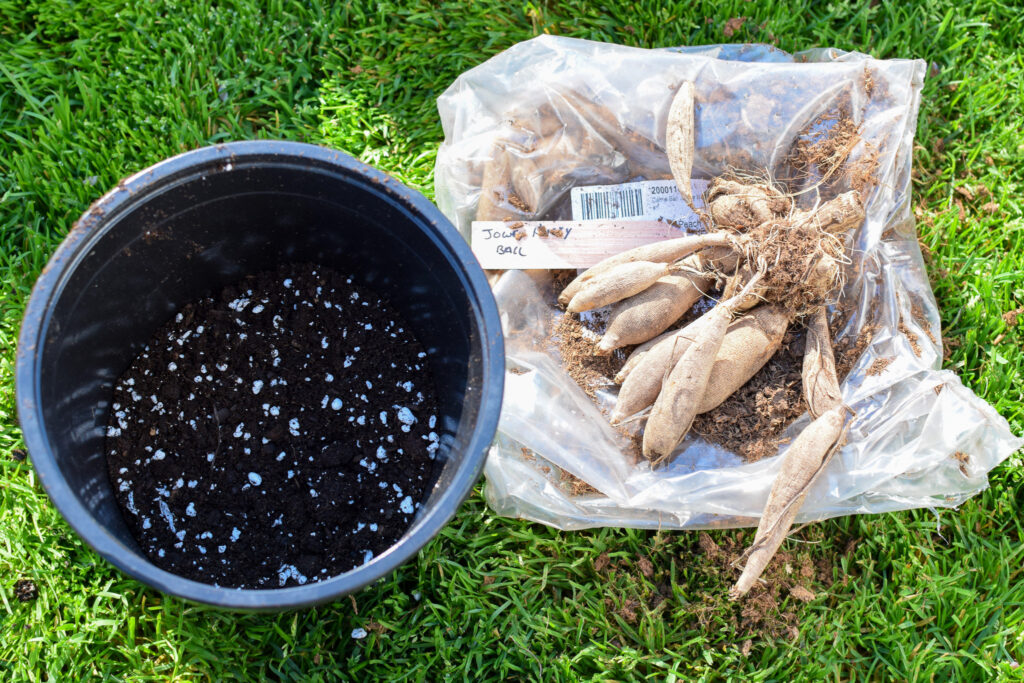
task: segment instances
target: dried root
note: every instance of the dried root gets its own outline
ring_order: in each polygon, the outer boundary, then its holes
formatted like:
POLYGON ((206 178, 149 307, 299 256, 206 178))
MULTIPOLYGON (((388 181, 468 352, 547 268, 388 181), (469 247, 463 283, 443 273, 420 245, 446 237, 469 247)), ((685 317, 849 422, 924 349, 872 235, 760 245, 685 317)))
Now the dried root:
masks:
POLYGON ((705 198, 714 226, 718 228, 727 228, 737 230, 746 230, 787 215, 792 207, 792 202, 783 192, 770 183, 749 183, 729 178, 717 178, 709 185, 705 198))
POLYGON ((756 532, 754 541, 746 554, 746 564, 737 582, 730 592, 731 599, 738 599, 747 593, 763 572, 771 558, 787 535, 811 485, 827 463, 830 456, 840 444, 845 415, 845 408, 838 406, 823 414, 807 426, 796 438, 782 456, 781 467, 770 493, 756 532))
POLYGON ((685 80, 679 86, 669 111, 666 132, 666 151, 674 179, 681 194, 688 204, 693 205, 692 186, 691 181, 694 151, 695 122, 694 117, 694 83, 685 80))
POLYGON ((701 317, 704 321, 684 352, 669 374, 654 404, 643 434, 643 453, 655 466, 667 460, 688 431, 698 411, 700 401, 707 387, 714 363, 733 316, 735 308, 757 281, 755 277, 746 289, 733 298, 717 306, 701 317))
MULTIPOLYGON (((722 294, 722 299, 729 299, 744 289, 749 282, 756 276, 754 269, 749 263, 744 262, 732 276, 728 278, 722 294)), ((752 289, 737 306, 736 311, 741 312, 754 308, 763 300, 762 287, 752 289)))
POLYGON ((822 205, 816 210, 803 210, 795 212, 791 224, 798 226, 809 224, 822 232, 833 234, 842 234, 854 229, 860 225, 866 217, 865 210, 858 193, 852 191, 840 195, 822 205))
POLYGON ((585 281, 566 307, 569 312, 582 312, 608 305, 642 292, 669 272, 668 264, 643 261, 634 261, 616 265, 585 281))
POLYGON ((758 272, 764 274, 762 296, 769 302, 785 305, 796 314, 805 314, 829 301, 835 296, 842 284, 842 264, 848 261, 845 255, 845 244, 842 237, 820 228, 811 219, 798 222, 791 218, 764 223, 748 233, 749 240, 745 242, 745 259, 758 272))
POLYGON ((558 298, 560 304, 567 305, 586 282, 613 267, 626 263, 637 261, 660 263, 674 262, 702 249, 721 248, 732 248, 736 241, 732 236, 724 234, 704 234, 684 237, 643 245, 609 257, 591 267, 568 284, 558 298))
POLYGON ((643 433, 643 453, 655 466, 667 460, 689 429, 696 414, 696 407, 706 386, 713 362, 731 318, 731 311, 721 304, 705 314, 706 320, 699 333, 692 340, 666 379, 655 401, 643 433))
POLYGON ((501 143, 496 143, 484 168, 481 193, 477 209, 476 220, 485 221, 508 220, 516 219, 521 220, 530 218, 531 214, 518 199, 510 200, 515 195, 511 188, 511 162, 509 153, 501 143), (513 205, 514 200, 519 206, 513 205))
POLYGON ((596 354, 605 355, 617 348, 645 342, 660 334, 685 314, 708 288, 710 281, 696 270, 701 266, 698 258, 690 257, 683 261, 693 270, 685 270, 662 277, 649 288, 618 303, 612 310, 606 331, 596 348, 596 354))
POLYGON ((626 362, 613 378, 614 383, 621 385, 632 371, 637 367, 649 351, 660 342, 678 333, 678 330, 670 330, 659 335, 643 343, 636 346, 628 358, 626 362))
POLYGON ((729 329, 715 358, 706 389, 700 401, 697 414, 705 413, 717 407, 747 382, 767 363, 780 347, 791 319, 788 311, 783 306, 769 305, 760 305, 732 324, 729 329))
POLYGON ((821 307, 808 317, 807 333, 802 373, 802 386, 811 416, 817 417, 841 404, 842 398, 836 370, 825 308, 821 307))
POLYGON ((678 362, 693 340, 700 334, 708 319, 706 314, 681 329, 671 333, 644 353, 622 383, 611 418, 612 424, 616 424, 652 405, 658 396, 667 375, 678 362))

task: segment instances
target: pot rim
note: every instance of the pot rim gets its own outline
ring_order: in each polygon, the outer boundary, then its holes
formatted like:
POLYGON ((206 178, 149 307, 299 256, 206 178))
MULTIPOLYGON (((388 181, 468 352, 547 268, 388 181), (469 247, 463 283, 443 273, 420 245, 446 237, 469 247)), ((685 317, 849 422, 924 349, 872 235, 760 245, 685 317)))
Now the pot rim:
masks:
POLYGON ((503 392, 505 362, 500 317, 486 277, 465 240, 438 208, 420 193, 340 151, 306 143, 258 140, 217 144, 176 155, 127 177, 89 207, 57 248, 34 285, 22 322, 16 357, 16 404, 24 440, 41 484, 68 524, 102 557, 129 576, 164 593, 222 608, 242 610, 280 610, 311 606, 340 598, 387 576, 419 552, 450 521, 479 478, 497 428, 503 392), (68 276, 109 225, 167 187, 211 172, 224 171, 241 162, 313 167, 360 185, 365 191, 402 207, 433 238, 452 266, 460 270, 479 333, 479 350, 481 369, 480 410, 465 449, 466 456, 445 493, 411 528, 405 538, 371 561, 345 573, 321 581, 279 589, 244 589, 220 587, 188 579, 161 569, 124 544, 100 524, 72 490, 59 469, 43 421, 39 382, 41 365, 37 349, 41 348, 49 327, 53 304, 62 293, 68 276))

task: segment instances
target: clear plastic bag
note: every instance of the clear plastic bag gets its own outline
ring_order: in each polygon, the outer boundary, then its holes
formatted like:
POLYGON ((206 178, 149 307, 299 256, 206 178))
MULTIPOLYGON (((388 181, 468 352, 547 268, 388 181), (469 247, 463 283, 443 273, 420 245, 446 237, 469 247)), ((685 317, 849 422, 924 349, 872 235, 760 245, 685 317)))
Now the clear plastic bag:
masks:
MULTIPOLYGON (((842 384, 843 401, 855 412, 847 442, 812 487, 796 521, 802 522, 849 514, 955 506, 986 487, 988 472, 1024 443, 1010 432, 1006 421, 941 367, 939 316, 918 246, 910 206, 911 152, 925 64, 910 60, 876 60, 862 54, 822 48, 791 55, 761 44, 649 50, 545 36, 517 45, 459 77, 437 101, 445 133, 436 168, 436 194, 439 205, 467 238, 473 219, 570 219, 569 191, 572 187, 672 178, 665 152, 665 120, 676 85, 683 79, 694 81, 698 98, 694 178, 711 178, 733 167, 784 177, 793 143, 829 110, 844 109, 858 126, 861 140, 848 159, 855 161, 871 154, 875 181, 866 192, 867 219, 855 235, 843 300, 855 304, 834 342, 857 336, 868 322, 878 328, 842 384), (514 188, 520 200, 511 204, 488 192, 497 182, 514 188), (892 359, 883 372, 867 372, 876 359, 892 359)), ((614 402, 616 385, 597 387, 595 404, 568 374, 552 341, 561 312, 551 302, 548 271, 507 271, 494 287, 503 318, 509 367, 499 433, 486 464, 486 500, 498 514, 531 519, 565 529, 610 526, 653 528, 712 528, 756 525, 780 463, 779 456, 748 463, 735 454, 691 435, 671 465, 657 470, 628 456, 626 438, 611 428, 603 412, 614 402), (565 472, 573 476, 578 491, 565 485, 565 472)), ((813 202, 814 176, 783 179, 813 202)), ((806 414, 789 426, 784 436, 794 436, 810 420, 806 414)))

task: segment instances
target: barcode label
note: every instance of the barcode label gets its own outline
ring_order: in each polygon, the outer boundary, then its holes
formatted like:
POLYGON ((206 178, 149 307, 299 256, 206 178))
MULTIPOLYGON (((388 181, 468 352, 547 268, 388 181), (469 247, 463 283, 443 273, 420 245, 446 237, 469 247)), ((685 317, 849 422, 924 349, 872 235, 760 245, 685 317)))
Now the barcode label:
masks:
POLYGON ((644 215, 644 206, 642 189, 638 187, 612 187, 611 189, 594 191, 590 188, 581 188, 580 199, 580 211, 578 216, 574 215, 574 219, 581 220, 591 220, 640 217, 644 215))
MULTIPOLYGON (((684 200, 673 180, 653 180, 611 185, 576 187, 571 190, 572 217, 574 221, 622 219, 647 220, 670 222, 688 231, 701 231, 700 222, 693 210, 684 200)), ((695 208, 703 207, 702 195, 709 183, 704 180, 693 180, 692 187, 695 208)))

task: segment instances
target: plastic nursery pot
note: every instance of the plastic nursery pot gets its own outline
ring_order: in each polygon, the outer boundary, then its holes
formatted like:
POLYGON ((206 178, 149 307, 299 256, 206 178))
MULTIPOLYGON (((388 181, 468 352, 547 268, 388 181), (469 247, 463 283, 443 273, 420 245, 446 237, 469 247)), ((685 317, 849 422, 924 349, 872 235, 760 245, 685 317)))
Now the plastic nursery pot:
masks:
POLYGON ((74 226, 37 281, 24 318, 17 354, 17 404, 24 438, 42 485, 67 521, 98 553, 130 576, 169 594, 226 608, 271 610, 313 605, 351 593, 388 574, 411 557, 449 521, 478 478, 497 425, 503 389, 504 353, 498 312, 486 279, 466 243, 440 211, 420 194, 340 152, 305 144, 253 140, 204 148, 166 160, 127 179, 93 205, 74 226), (229 589, 188 580, 158 568, 141 552, 123 519, 108 478, 103 445, 113 384, 159 327, 180 307, 253 273, 291 262, 313 262, 354 276, 361 283, 389 297, 428 352, 440 401, 439 478, 410 528, 393 547, 356 569, 319 582, 279 589, 229 589))

